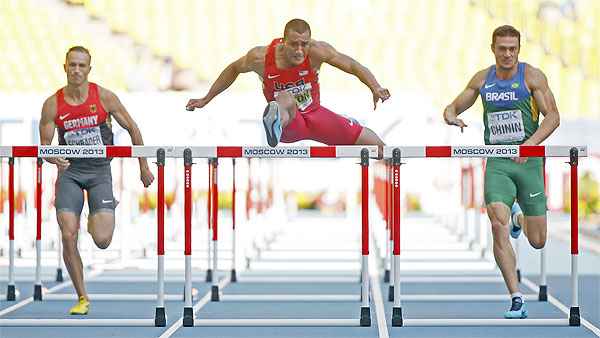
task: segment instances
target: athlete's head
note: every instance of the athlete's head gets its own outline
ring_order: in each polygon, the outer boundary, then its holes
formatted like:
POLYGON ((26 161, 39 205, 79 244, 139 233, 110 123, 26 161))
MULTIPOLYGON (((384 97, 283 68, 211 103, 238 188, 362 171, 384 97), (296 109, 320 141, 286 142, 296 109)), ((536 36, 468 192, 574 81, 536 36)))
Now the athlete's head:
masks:
POLYGON ((518 62, 518 56, 520 49, 520 32, 512 26, 508 25, 504 25, 495 29, 492 36, 492 41, 491 48, 496 60, 496 66, 502 69, 509 70, 513 68, 518 62))
POLYGON ((311 35, 311 30, 309 24, 305 21, 301 19, 292 19, 284 26, 283 49, 286 61, 293 65, 300 65, 304 60, 309 50, 311 35))
POLYGON ((65 59, 64 69, 67 75, 67 80, 68 84, 73 85, 80 85, 86 82, 91 69, 91 55, 89 51, 84 47, 80 46, 73 46, 67 51, 65 59))

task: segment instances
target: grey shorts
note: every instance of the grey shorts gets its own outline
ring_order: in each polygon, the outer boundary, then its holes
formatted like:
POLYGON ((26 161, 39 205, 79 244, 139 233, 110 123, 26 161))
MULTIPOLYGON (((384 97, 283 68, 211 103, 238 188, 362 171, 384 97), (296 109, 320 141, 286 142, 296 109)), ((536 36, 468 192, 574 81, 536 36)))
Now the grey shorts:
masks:
POLYGON ((114 213, 115 203, 113 195, 111 170, 110 165, 98 165, 100 166, 80 168, 82 167, 71 166, 64 172, 58 176, 56 187, 56 195, 55 204, 57 213, 62 212, 72 212, 79 216, 83 208, 84 200, 84 195, 83 190, 87 190, 89 210, 89 216, 99 212, 105 212, 114 213))

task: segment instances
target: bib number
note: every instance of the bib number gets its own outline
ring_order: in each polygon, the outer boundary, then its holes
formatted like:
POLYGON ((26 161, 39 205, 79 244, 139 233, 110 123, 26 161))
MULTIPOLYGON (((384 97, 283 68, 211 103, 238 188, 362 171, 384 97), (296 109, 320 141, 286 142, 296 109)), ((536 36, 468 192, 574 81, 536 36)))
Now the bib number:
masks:
POLYGON ((510 110, 506 111, 503 111, 488 113, 488 125, 490 133, 490 143, 493 144, 505 143, 519 141, 523 141, 525 138, 525 134, 524 125, 522 117, 522 112, 519 110, 510 110))
MULTIPOLYGON (((310 82, 305 84, 285 89, 285 91, 293 95, 297 105, 299 111, 303 111, 307 109, 313 102, 311 91, 312 87, 310 82)), ((281 91, 273 93, 275 98, 282 92, 281 91)))
POLYGON ((64 138, 67 145, 101 145, 103 144, 99 125, 94 127, 86 128, 64 132, 64 138))

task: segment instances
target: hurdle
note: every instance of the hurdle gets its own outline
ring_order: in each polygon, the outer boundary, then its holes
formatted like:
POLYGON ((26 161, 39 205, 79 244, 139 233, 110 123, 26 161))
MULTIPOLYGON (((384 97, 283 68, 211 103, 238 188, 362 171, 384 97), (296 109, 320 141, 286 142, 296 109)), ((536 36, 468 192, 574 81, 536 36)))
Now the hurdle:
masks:
POLYGON ((184 150, 185 176, 185 203, 186 244, 185 242, 186 264, 185 275, 186 279, 184 312, 183 313, 183 326, 189 327, 194 326, 371 326, 371 320, 369 298, 369 287, 368 264, 369 246, 368 201, 369 159, 378 157, 378 147, 339 146, 281 147, 274 148, 264 147, 229 147, 192 147, 184 150), (218 188, 217 174, 218 158, 225 158, 255 157, 262 158, 360 158, 362 191, 362 247, 361 292, 360 296, 344 296, 347 300, 360 301, 360 310, 358 318, 342 319, 326 319, 322 318, 310 319, 196 319, 190 296, 191 274, 191 264, 189 258, 191 254, 191 228, 188 223, 191 217, 191 210, 187 207, 191 201, 190 184, 192 175, 191 166, 193 157, 213 157, 211 194, 212 200, 213 254, 213 278, 211 290, 211 301, 311 301, 315 300, 324 301, 337 301, 336 296, 311 295, 228 295, 223 293, 218 284, 218 270, 216 252, 218 245, 218 188))
MULTIPOLYGON (((419 283, 470 283, 478 282, 495 283, 503 283, 502 276, 477 276, 472 279, 461 276, 409 276, 404 274, 408 270, 422 274, 430 274, 439 269, 446 272, 454 267, 460 269, 466 269, 481 272, 494 270, 496 266, 492 261, 483 258, 479 249, 473 241, 477 236, 477 231, 471 231, 476 235, 470 243, 466 242, 467 237, 459 238, 453 230, 444 224, 435 228, 428 227, 428 233, 435 238, 439 237, 442 241, 437 240, 425 245, 413 246, 405 250, 400 258, 402 262, 406 262, 400 282, 419 283)), ((384 268, 383 282, 389 283, 387 300, 392 303, 394 299, 394 267, 390 250, 393 246, 394 217, 393 208, 392 164, 391 159, 385 159, 376 166, 374 173, 375 186, 374 193, 374 199, 379 209, 385 228, 385 235, 379 239, 386 242, 385 251, 381 260, 384 268)), ((466 295, 462 298, 458 295, 443 295, 438 301, 453 301, 457 299, 463 299, 467 301, 480 301, 488 299, 496 299, 498 295, 466 295)), ((463 203, 474 204, 474 191, 472 185, 470 190, 465 185, 461 184, 461 194, 463 203), (470 196, 464 194, 465 190, 470 192, 470 196)), ((429 295, 422 295, 422 301, 433 301, 437 299, 429 295)), ((472 183, 474 181, 461 175, 461 183, 472 183)), ((430 221, 421 221, 420 228, 432 221, 440 221, 435 218, 430 221)), ((526 299, 534 299, 533 295, 526 295, 526 299)), ((460 170, 463 175, 468 171, 460 170)))
MULTIPOLYGON (((587 156, 587 147, 583 146, 574 147, 564 146, 536 146, 508 145, 506 146, 433 146, 411 147, 384 147, 384 158, 391 158, 393 170, 392 178, 393 186, 394 241, 393 252, 394 276, 394 302, 392 310, 392 326, 396 327, 409 326, 580 326, 580 311, 578 301, 578 191, 577 173, 578 158, 587 156), (569 157, 571 185, 571 289, 571 306, 567 318, 551 319, 523 319, 519 320, 493 319, 409 319, 403 318, 401 300, 429 300, 443 301, 445 296, 439 297, 429 296, 425 299, 422 295, 402 296, 400 291, 400 210, 399 206, 400 196, 400 164, 402 158, 428 158, 430 157, 445 158, 454 157, 569 157)), ((546 267, 542 266, 542 274, 546 267)), ((545 278, 541 281, 545 284, 545 278)))
POLYGON ((149 158, 156 157, 158 174, 157 205, 157 294, 118 295, 108 294, 91 294, 89 299, 104 300, 156 300, 155 314, 154 318, 144 319, 46 319, 42 318, 30 319, 0 319, 0 327, 9 326, 155 326, 162 327, 166 326, 165 300, 181 299, 181 295, 164 295, 164 166, 166 157, 180 157, 182 152, 175 148, 144 147, 102 146, 15 146, 11 147, 0 147, 0 157, 9 157, 9 161, 15 157, 36 157, 36 193, 37 209, 36 258, 37 262, 33 301, 74 299, 75 295, 43 293, 40 276, 41 246, 41 189, 42 158, 61 156, 84 158, 126 157, 149 158))

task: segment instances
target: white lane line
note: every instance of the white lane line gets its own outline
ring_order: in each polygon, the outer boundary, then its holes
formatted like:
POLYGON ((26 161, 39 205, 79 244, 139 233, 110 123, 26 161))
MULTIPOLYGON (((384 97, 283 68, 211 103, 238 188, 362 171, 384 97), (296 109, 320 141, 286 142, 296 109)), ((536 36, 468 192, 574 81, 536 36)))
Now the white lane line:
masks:
MULTIPOLYGON (((389 334, 386 321, 386 317, 384 304, 380 286, 379 278, 379 274, 380 268, 376 263, 378 258, 372 251, 369 256, 369 267, 373 274, 369 274, 370 276, 370 280, 371 292, 373 297, 373 301, 375 306, 375 315, 377 319, 377 322, 379 338, 389 338, 389 334)), ((370 235, 370 242, 373 247, 377 248, 376 242, 373 230, 371 228, 370 235)))
MULTIPOLYGON (((5 309, 0 312, 0 317, 1 317, 22 307, 32 302, 33 302, 33 295, 16 304, 5 309)), ((51 293, 62 289, 73 284, 70 280, 57 285, 42 294, 51 293)), ((87 278, 93 278, 104 271, 100 269, 91 272, 87 278)), ((43 300, 43 295, 42 298, 43 300)))
POLYGON ((389 335, 387 327, 385 310, 379 282, 379 276, 371 276, 371 282, 372 288, 373 300, 375 304, 375 312, 377 319, 379 335, 380 338, 389 338, 389 335))
MULTIPOLYGON (((570 309, 556 298, 549 293, 548 294, 548 301, 568 316, 570 311, 570 309)), ((600 337, 600 329, 593 325, 593 324, 586 320, 581 316, 580 318, 581 324, 587 328, 591 331, 598 337, 600 337)), ((533 290, 538 290, 539 286, 527 278, 523 277, 521 282, 533 290)))
MULTIPOLYGON (((159 338, 167 338, 172 336, 179 328, 183 326, 183 317, 181 317, 171 325, 159 338)), ((209 289, 207 293, 193 306, 193 315, 195 320, 196 312, 197 312, 211 300, 211 290, 209 289)), ((218 284, 219 290, 223 289, 224 287, 228 285, 230 281, 230 277, 228 276, 220 281, 218 284)))

